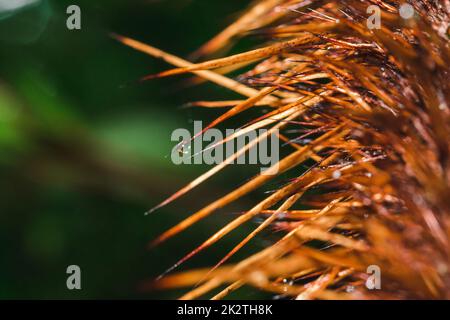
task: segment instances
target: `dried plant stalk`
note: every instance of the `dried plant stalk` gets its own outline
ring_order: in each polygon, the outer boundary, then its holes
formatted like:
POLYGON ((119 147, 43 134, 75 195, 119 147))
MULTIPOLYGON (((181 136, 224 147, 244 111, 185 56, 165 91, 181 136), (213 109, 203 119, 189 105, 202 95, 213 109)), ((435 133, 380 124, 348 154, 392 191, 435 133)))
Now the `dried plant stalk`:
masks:
MULTIPOLYGON (((237 37, 254 34, 267 37, 269 44, 260 48, 228 57, 193 64, 164 53, 145 50, 145 45, 124 37, 116 38, 137 49, 162 58, 180 68, 159 73, 146 78, 174 75, 190 72, 242 94, 245 100, 233 101, 199 102, 196 106, 211 107, 233 106, 207 128, 250 108, 266 103, 273 108, 271 112, 247 124, 248 128, 270 127, 281 131, 279 136, 293 148, 292 154, 278 162, 279 173, 291 170, 292 179, 262 201, 222 228, 172 267, 170 271, 256 216, 266 216, 266 220, 211 269, 184 272, 163 277, 150 286, 160 288, 200 285, 182 297, 188 299, 203 297, 222 298, 246 285, 296 299, 450 299, 450 108, 449 33, 450 1, 410 0, 416 14, 410 19, 401 18, 397 9, 406 1, 358 0, 326 1, 266 0, 257 3, 235 23, 195 53, 196 58, 209 55, 231 44, 237 37), (265 228, 280 230, 285 234, 270 247, 235 264, 223 264, 265 228), (256 66, 239 77, 239 85, 212 70, 220 68, 245 65, 249 61, 258 61, 256 66), (368 265, 378 265, 382 272, 383 290, 369 290, 365 285, 368 265), (381 29, 368 29, 366 9, 370 5, 378 5, 382 11, 381 29), (307 164, 311 167, 306 172, 301 167, 307 164), (300 204, 310 209, 295 208, 300 204)), ((260 175, 208 205, 162 235, 154 243, 166 240, 223 207, 276 178, 275 174, 260 175)), ((166 205, 226 167, 226 160, 161 204, 166 205)))

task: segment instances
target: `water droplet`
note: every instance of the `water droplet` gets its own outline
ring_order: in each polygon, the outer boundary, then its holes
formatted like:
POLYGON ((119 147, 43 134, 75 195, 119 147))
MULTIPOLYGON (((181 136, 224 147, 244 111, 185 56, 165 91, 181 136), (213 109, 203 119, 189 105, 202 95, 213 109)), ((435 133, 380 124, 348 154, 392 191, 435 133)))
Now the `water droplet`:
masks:
POLYGON ((448 272, 448 267, 445 263, 441 262, 437 265, 437 270, 438 272, 441 276, 445 276, 448 272))
POLYGON ((407 3, 405 3, 400 6, 399 11, 400 16, 404 19, 409 19, 413 17, 415 12, 413 6, 407 3))
POLYGON ((283 212, 278 214, 278 219, 281 220, 285 219, 287 216, 287 214, 283 212))
POLYGON ((341 175, 341 171, 337 170, 333 172, 332 175, 333 179, 338 179, 340 178, 342 174, 341 175))

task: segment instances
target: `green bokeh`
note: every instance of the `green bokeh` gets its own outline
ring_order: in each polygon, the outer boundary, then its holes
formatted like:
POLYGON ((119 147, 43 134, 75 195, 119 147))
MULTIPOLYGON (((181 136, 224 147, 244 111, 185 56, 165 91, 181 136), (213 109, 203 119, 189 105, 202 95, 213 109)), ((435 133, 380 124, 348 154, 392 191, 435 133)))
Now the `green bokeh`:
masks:
MULTIPOLYGON (((188 55, 233 20, 247 2, 239 0, 214 1, 206 0, 129 0, 87 1, 43 0, 24 8, 0 14, 0 299, 21 298, 177 298, 182 291, 142 292, 138 289, 141 282, 154 278, 233 217, 230 213, 246 210, 260 194, 231 206, 158 248, 146 250, 148 241, 196 210, 238 185, 256 171, 233 167, 233 173, 222 173, 181 200, 149 216, 144 216, 144 212, 206 169, 200 166, 174 166, 168 156, 173 145, 169 135, 175 128, 190 127, 189 120, 212 119, 218 112, 180 109, 188 101, 222 98, 236 99, 235 95, 210 84, 185 89, 181 84, 183 77, 138 83, 137 79, 147 74, 169 68, 166 64, 121 45, 108 36, 112 32, 131 36, 181 56, 188 55), (66 287, 66 267, 73 263, 82 268, 82 291, 69 291, 66 287), (82 12, 82 30, 72 32, 66 28, 66 7, 71 4, 80 5, 82 12)), ((184 269, 215 264, 249 229, 243 228, 186 264, 184 269)), ((244 288, 234 298, 257 298, 262 296, 244 288)), ((262 244, 257 241, 236 257, 247 255, 262 244)))

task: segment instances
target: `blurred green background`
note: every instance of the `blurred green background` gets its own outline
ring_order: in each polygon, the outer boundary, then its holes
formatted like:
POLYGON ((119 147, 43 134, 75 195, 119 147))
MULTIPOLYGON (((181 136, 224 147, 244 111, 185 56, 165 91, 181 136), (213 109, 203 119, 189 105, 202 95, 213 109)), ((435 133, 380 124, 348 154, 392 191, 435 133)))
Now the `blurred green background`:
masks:
MULTIPOLYGON (((175 128, 185 127, 191 129, 193 120, 212 120, 221 110, 180 109, 184 103, 199 100, 234 99, 238 97, 210 83, 185 89, 181 77, 137 83, 139 77, 170 68, 166 64, 115 42, 108 35, 113 32, 129 36, 181 56, 186 56, 234 20, 250 2, 239 0, 112 0, 105 1, 25 0, 0 0, 0 299, 22 298, 103 299, 113 298, 176 298, 184 291, 143 292, 137 288, 140 284, 157 276, 210 235, 238 212, 247 209, 261 194, 245 199, 218 212, 212 217, 155 249, 147 250, 147 243, 169 227, 241 183, 256 171, 237 166, 221 173, 189 195, 149 216, 143 213, 207 169, 202 166, 175 166, 170 160, 171 143, 170 134, 175 128), (82 290, 69 291, 66 287, 66 267, 71 264, 80 265, 82 272, 82 290), (66 7, 75 3, 81 7, 82 30, 72 32, 66 28, 66 7)), ((241 229, 182 266, 179 270, 215 264, 253 225, 241 229)), ((260 294, 244 289, 235 294, 232 298, 261 298, 260 294)), ((232 259, 237 259, 264 245, 262 241, 257 241, 232 259)))

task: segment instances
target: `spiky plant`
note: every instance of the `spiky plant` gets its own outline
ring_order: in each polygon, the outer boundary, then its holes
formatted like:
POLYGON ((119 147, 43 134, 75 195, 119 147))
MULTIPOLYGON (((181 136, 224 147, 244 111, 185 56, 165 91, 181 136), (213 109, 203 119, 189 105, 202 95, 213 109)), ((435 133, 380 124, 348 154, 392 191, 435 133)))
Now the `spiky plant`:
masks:
MULTIPOLYGON (((450 219, 450 84, 448 27, 450 20, 450 2, 446 0, 410 0, 416 15, 406 20, 399 15, 399 8, 406 1, 360 0, 323 1, 285 0, 263 0, 254 4, 242 17, 195 53, 198 58, 219 52, 239 37, 256 34, 265 37, 266 45, 258 49, 227 57, 194 64, 129 38, 115 36, 125 44, 179 67, 144 79, 175 75, 189 72, 241 94, 244 98, 239 101, 197 102, 198 107, 231 107, 206 129, 250 108, 262 105, 270 106, 272 110, 247 124, 247 128, 268 127, 292 146, 292 153, 279 161, 277 173, 256 176, 240 187, 196 212, 155 240, 157 244, 175 235, 288 170, 292 179, 266 198, 225 226, 177 263, 176 267, 202 250, 214 244, 234 229, 258 216, 266 219, 225 257, 212 268, 166 275, 155 284, 160 288, 192 286, 192 290, 181 298, 188 299, 212 296, 216 300, 245 285, 299 299, 411 299, 450 298, 450 219), (228 259, 267 227, 282 230, 284 235, 272 245, 236 264, 226 264, 228 259), (382 278, 382 290, 369 290, 366 286, 369 265, 379 266, 382 278), (381 28, 370 29, 367 25, 369 4, 381 8, 381 28), (236 80, 225 77, 226 72, 251 64, 255 66, 236 80), (300 204, 308 210, 294 209, 300 204), (299 132, 296 136, 285 132, 299 132)), ((159 207, 173 201, 227 166, 226 161, 210 170, 162 203, 159 207)))

